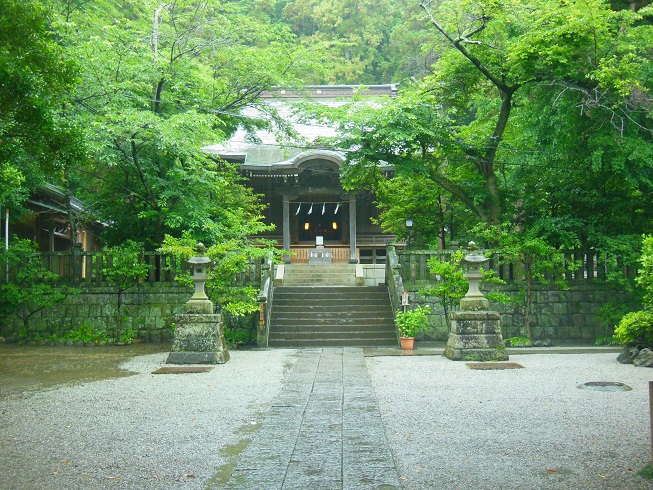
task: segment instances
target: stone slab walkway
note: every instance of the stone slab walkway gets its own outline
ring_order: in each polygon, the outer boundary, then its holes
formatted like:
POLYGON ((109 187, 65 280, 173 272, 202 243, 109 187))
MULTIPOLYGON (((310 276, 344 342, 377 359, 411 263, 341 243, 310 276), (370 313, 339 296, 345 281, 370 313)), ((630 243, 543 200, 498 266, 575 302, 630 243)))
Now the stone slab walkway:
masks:
POLYGON ((358 348, 301 349, 298 353, 299 358, 282 391, 263 420, 262 426, 242 455, 230 479, 223 488, 232 489, 366 489, 401 489, 395 462, 389 448, 381 418, 375 393, 371 384, 362 349, 358 348))

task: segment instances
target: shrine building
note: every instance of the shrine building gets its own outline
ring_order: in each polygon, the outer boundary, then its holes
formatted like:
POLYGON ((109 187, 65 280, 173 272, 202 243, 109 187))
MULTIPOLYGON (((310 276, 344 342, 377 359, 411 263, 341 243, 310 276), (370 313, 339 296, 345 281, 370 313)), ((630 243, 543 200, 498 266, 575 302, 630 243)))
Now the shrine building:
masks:
MULTIPOLYGON (((374 195, 366 191, 351 192, 344 190, 340 182, 340 170, 345 160, 344 153, 327 148, 300 146, 279 145, 270 133, 256 133, 261 142, 252 143, 246 140, 244 131, 239 131, 225 145, 206 146, 205 150, 218 155, 226 161, 239 164, 240 170, 255 193, 262 195, 267 207, 264 212, 266 223, 275 224, 275 232, 264 236, 277 241, 279 247, 292 252, 284 257, 285 263, 307 263, 312 250, 323 247, 330 252, 329 262, 337 263, 385 264, 386 245, 396 237, 385 233, 380 227, 371 221, 379 215, 374 195)), ((308 92, 312 99, 327 104, 353 96, 359 86, 308 86, 302 96, 308 92)), ((332 136, 336 132, 330 127, 293 123, 296 131, 310 143, 321 136, 332 136)), ((282 112, 286 100, 300 97, 296 92, 280 90, 264 96, 282 112)), ((363 95, 372 97, 396 95, 396 85, 363 86, 363 95)), ((382 169, 389 178, 392 173, 392 167, 382 165, 382 169)))

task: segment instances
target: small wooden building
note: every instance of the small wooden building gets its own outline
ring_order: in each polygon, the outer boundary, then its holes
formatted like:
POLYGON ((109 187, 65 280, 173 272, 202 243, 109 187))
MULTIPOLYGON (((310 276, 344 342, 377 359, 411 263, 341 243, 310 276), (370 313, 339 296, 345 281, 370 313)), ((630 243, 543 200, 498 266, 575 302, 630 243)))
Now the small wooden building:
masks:
MULTIPOLYGON (((50 184, 46 184, 35 191, 28 199, 25 206, 27 210, 22 216, 15 218, 10 216, 9 231, 10 240, 15 235, 20 238, 29 239, 35 242, 40 252, 71 251, 73 243, 81 243, 83 251, 93 251, 99 249, 98 238, 103 226, 95 221, 84 219, 84 211, 82 202, 73 197, 69 197, 64 190, 50 184), (74 220, 71 224, 71 213, 74 220)), ((6 224, 4 220, 5 216, 3 209, 3 221, 2 226, 4 238, 6 224)))
MULTIPOLYGON (((308 262, 310 252, 321 242, 332 252, 332 261, 369 264, 385 264, 386 245, 396 237, 388 234, 371 221, 378 216, 374 195, 364 191, 350 192, 344 190, 340 182, 340 170, 346 158, 343 153, 315 145, 314 149, 278 144, 271 134, 257 134, 261 142, 253 143, 247 141, 243 132, 238 132, 228 143, 205 148, 227 161, 237 163, 254 191, 264 196, 267 206, 266 221, 275 225, 276 234, 266 236, 276 240, 281 248, 294 252, 285 257, 286 262, 308 262)), ((340 98, 353 96, 359 86, 308 86, 302 96, 308 95, 322 103, 334 103, 340 98)), ((297 132, 310 142, 320 137, 334 135, 334 128, 293 123, 297 132)), ((396 94, 396 85, 380 85, 361 88, 364 95, 372 97, 384 95, 391 97, 396 94)), ((284 100, 299 97, 296 92, 281 90, 266 95, 278 110, 283 111, 284 100)), ((382 167, 389 177, 392 167, 382 167)))

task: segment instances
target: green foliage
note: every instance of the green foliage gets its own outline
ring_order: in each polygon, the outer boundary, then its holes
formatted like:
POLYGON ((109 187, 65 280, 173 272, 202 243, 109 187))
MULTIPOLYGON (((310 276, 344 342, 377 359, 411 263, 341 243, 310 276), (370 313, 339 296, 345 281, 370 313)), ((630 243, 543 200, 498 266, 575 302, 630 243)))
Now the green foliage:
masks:
MULTIPOLYGON (((237 279, 243 273, 248 271, 252 263, 262 261, 271 256, 279 258, 282 252, 276 249, 272 242, 258 240, 254 241, 244 238, 234 239, 209 247, 206 252, 207 256, 214 262, 208 273, 208 279, 206 285, 206 292, 209 297, 218 308, 225 313, 237 317, 243 317, 258 311, 257 297, 258 291, 258 285, 239 283, 237 279)), ((163 244, 158 250, 164 253, 174 256, 178 268, 176 280, 189 285, 192 283, 189 272, 181 274, 181 265, 194 255, 197 242, 188 232, 180 239, 170 236, 166 236, 163 244)))
POLYGON ((504 339, 504 344, 509 347, 529 347, 533 345, 532 340, 525 337, 512 337, 504 339))
POLYGON ((447 260, 440 261, 440 257, 432 257, 427 263, 430 273, 436 276, 435 285, 420 289, 419 294, 426 296, 433 296, 438 298, 445 314, 445 318, 450 331, 451 327, 451 318, 452 312, 458 308, 460 299, 464 296, 468 288, 468 282, 463 276, 463 271, 461 265, 461 261, 465 254, 461 251, 454 251, 447 260))
MULTIPOLYGON (((448 260, 441 260, 441 257, 434 257, 428 260, 427 264, 430 274, 437 276, 433 285, 423 288, 418 292, 422 295, 435 297, 439 299, 440 305, 443 309, 449 330, 451 329, 452 312, 458 309, 460 301, 465 295, 470 285, 465 277, 461 262, 465 255, 464 251, 458 250, 449 255, 448 260)), ((481 285, 500 284, 506 284, 500 279, 495 277, 495 271, 488 269, 481 269, 482 276, 481 285)), ((497 302, 507 302, 508 298, 505 294, 498 291, 489 291, 484 294, 489 300, 497 302)))
POLYGON ((395 316, 395 323, 401 337, 414 337, 422 331, 428 328, 428 315, 430 312, 430 308, 426 304, 407 311, 398 310, 395 316))
POLYGON ((643 236, 642 253, 640 260, 641 267, 636 282, 643 289, 644 293, 643 301, 645 309, 641 311, 631 312, 624 315, 614 331, 614 335, 619 342, 623 344, 634 344, 645 347, 653 347, 653 235, 643 236))
POLYGON ((143 261, 143 244, 129 240, 120 245, 103 247, 102 252, 105 263, 102 269, 103 279, 113 285, 120 293, 131 287, 146 279, 149 271, 149 265, 143 261))
POLYGON ((397 98, 363 105, 358 99, 334 108, 312 109, 311 117, 338 124, 341 134, 331 142, 348 153, 343 173, 345 187, 374 189, 382 210, 380 221, 385 228, 405 237, 401 224, 406 217, 415 217, 415 234, 433 245, 447 227, 451 234, 473 220, 495 225, 508 220, 523 230, 537 228, 536 236, 555 248, 577 244, 602 252, 614 267, 609 280, 619 279, 617 261, 622 259, 606 238, 641 234, 651 230, 653 183, 653 123, 649 104, 652 87, 650 52, 651 25, 642 24, 641 12, 614 12, 605 1, 572 2, 464 1, 421 2, 432 31, 421 52, 437 51, 429 77, 402 85, 397 98), (394 171, 393 181, 387 182, 379 162, 386 162, 394 171))
POLYGON ((642 347, 653 347, 653 311, 649 310, 641 310, 643 311, 632 312, 625 315, 617 326, 614 335, 620 344, 633 344, 642 347))
POLYGON ((612 338, 611 332, 614 332, 614 328, 620 321, 622 317, 633 310, 632 306, 620 301, 609 301, 603 304, 602 304, 597 313, 596 318, 597 324, 605 329, 605 335, 597 338, 597 342, 601 339, 608 339, 612 338))
POLYGON ((108 283, 112 285, 116 293, 118 313, 117 318, 117 335, 121 340, 123 336, 132 337, 127 341, 122 341, 127 343, 131 342, 134 334, 128 332, 129 328, 123 331, 123 324, 125 315, 123 301, 123 293, 128 289, 138 284, 146 279, 149 271, 149 265, 143 261, 143 245, 129 240, 122 244, 110 247, 103 247, 103 253, 105 264, 102 270, 103 277, 108 283))
POLYGON ((0 12, 0 203, 17 207, 27 198, 28 192, 49 177, 58 175, 72 161, 82 158, 83 154, 79 147, 79 132, 74 123, 66 118, 66 112, 63 108, 69 99, 69 91, 73 87, 77 70, 72 57, 57 43, 48 19, 48 9, 38 0, 3 0, 0 12))
POLYGON ((105 232, 105 240, 112 245, 131 239, 143 242, 149 250, 160 245, 166 234, 180 237, 184 231, 190 231, 205 242, 218 243, 233 235, 264 230, 260 204, 233 167, 212 157, 203 147, 223 141, 241 125, 252 137, 255 130, 265 128, 284 134, 291 132, 289 124, 277 114, 274 107, 259 102, 260 93, 274 86, 295 86, 298 77, 313 65, 307 51, 296 43, 288 27, 251 14, 248 7, 241 2, 181 0, 165 4, 147 0, 121 7, 113 2, 100 2, 74 9, 67 0, 51 0, 52 14, 61 46, 80 63, 79 79, 70 108, 70 117, 84 132, 84 141, 89 157, 71 170, 70 178, 77 186, 76 193, 102 221, 113 223, 105 232), (241 113, 247 108, 258 108, 259 118, 245 117, 241 113))
POLYGON ((479 227, 476 231, 480 234, 489 242, 495 244, 500 251, 498 255, 499 263, 510 264, 508 263, 518 264, 517 273, 517 283, 524 294, 524 330, 527 338, 532 339, 532 334, 529 316, 532 299, 533 286, 537 283, 554 283, 560 288, 568 288, 565 276, 566 271, 574 271, 577 265, 567 258, 562 247, 549 244, 546 239, 538 235, 541 231, 534 227, 527 231, 521 230, 511 225, 507 224, 502 226, 490 227, 479 227))
POLYGON ((106 343, 109 339, 106 332, 90 325, 89 323, 84 323, 77 328, 69 331, 64 334, 63 339, 65 341, 77 342, 80 341, 86 343, 106 343))
POLYGON ((8 268, 8 275, 9 281, 0 284, 0 320, 11 314, 17 314, 23 321, 24 329, 28 331, 29 319, 38 312, 62 302, 70 295, 79 293, 79 290, 66 285, 58 284, 60 277, 46 269, 34 243, 30 241, 14 237, 7 252, 1 241, 0 264, 8 268))
POLYGON ((599 337, 595 339, 595 345, 598 346, 616 346, 620 345, 620 343, 617 337, 613 335, 609 335, 607 336, 599 337))
POLYGON ((650 235, 643 237, 642 248, 642 252, 640 260, 641 267, 638 271, 638 275, 636 279, 637 285, 644 290, 644 296, 643 300, 645 305, 653 308, 653 235, 650 235))
POLYGON ((122 329, 118 338, 118 342, 124 344, 130 344, 135 340, 136 336, 136 332, 130 325, 129 327, 122 329))
POLYGON ((638 472, 639 475, 648 480, 653 480, 653 465, 651 464, 647 464, 643 469, 638 472))
POLYGON ((251 345, 256 342, 256 337, 255 332, 251 329, 229 328, 225 328, 224 331, 225 340, 227 341, 230 347, 237 348, 241 346, 251 345))

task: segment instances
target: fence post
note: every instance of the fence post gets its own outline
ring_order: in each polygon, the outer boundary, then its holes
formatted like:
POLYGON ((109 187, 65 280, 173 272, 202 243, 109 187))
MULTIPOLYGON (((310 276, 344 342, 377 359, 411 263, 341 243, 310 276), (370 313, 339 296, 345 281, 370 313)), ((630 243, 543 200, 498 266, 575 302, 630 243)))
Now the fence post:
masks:
POLYGON ((74 243, 72 246, 72 279, 74 283, 81 281, 82 277, 82 243, 74 243))

